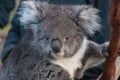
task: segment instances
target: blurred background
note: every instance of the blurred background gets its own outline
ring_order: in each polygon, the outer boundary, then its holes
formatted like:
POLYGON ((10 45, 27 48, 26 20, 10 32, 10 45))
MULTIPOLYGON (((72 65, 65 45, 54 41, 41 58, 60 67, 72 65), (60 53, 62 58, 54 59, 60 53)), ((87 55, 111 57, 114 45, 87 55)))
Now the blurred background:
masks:
MULTIPOLYGON (((19 3, 19 0, 16 0, 16 5, 15 9, 12 10, 10 14, 9 21, 6 26, 5 28, 1 29, 0 30, 0 57, 1 58, 1 54, 4 43, 9 30, 11 28, 11 24, 10 24, 16 10, 19 3)), ((0 58, 0 67, 2 66, 1 60, 0 58)))

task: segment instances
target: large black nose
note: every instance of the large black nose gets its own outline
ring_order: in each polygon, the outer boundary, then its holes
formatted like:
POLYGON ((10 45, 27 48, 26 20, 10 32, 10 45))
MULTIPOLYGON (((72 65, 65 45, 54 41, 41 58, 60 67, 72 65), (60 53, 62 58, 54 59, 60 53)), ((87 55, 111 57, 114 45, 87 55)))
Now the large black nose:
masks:
POLYGON ((59 39, 53 39, 51 42, 51 47, 53 52, 55 53, 59 53, 61 49, 62 45, 59 39))

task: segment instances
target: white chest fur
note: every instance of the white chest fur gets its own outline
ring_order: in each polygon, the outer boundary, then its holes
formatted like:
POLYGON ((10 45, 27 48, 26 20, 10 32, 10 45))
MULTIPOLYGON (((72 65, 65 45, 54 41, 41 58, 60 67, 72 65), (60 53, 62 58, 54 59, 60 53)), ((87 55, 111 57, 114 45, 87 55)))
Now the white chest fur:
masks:
POLYGON ((62 67, 67 71, 69 72, 67 73, 69 73, 71 78, 73 79, 75 70, 78 68, 81 68, 82 66, 81 59, 82 59, 87 48, 87 40, 88 39, 84 38, 83 42, 80 48, 74 56, 70 58, 64 58, 53 61, 50 61, 53 63, 58 65, 62 67))

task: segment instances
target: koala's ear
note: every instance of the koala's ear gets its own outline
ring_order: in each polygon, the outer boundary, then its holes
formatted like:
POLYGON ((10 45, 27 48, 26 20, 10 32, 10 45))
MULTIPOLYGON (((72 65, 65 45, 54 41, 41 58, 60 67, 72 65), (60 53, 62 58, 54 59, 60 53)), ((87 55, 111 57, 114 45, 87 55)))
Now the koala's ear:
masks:
POLYGON ((87 5, 82 5, 80 6, 74 6, 74 10, 71 15, 72 18, 75 23, 82 28, 85 33, 86 34, 90 36, 94 35, 95 31, 99 31, 101 27, 100 22, 100 17, 98 15, 99 10, 92 7, 93 6, 87 5))
POLYGON ((45 18, 47 14, 48 4, 47 2, 44 2, 36 0, 29 0, 27 1, 23 1, 21 2, 19 7, 18 10, 17 14, 21 15, 20 16, 20 18, 19 18, 21 23, 24 23, 26 25, 39 22, 44 18, 45 18))

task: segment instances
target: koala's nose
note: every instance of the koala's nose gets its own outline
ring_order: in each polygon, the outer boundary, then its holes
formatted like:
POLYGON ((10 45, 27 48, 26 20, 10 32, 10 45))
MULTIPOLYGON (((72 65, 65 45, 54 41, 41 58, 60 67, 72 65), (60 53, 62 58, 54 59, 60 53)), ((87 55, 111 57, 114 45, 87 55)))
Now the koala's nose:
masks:
POLYGON ((53 52, 55 53, 59 53, 61 49, 62 45, 59 39, 53 39, 51 42, 51 47, 53 52))

